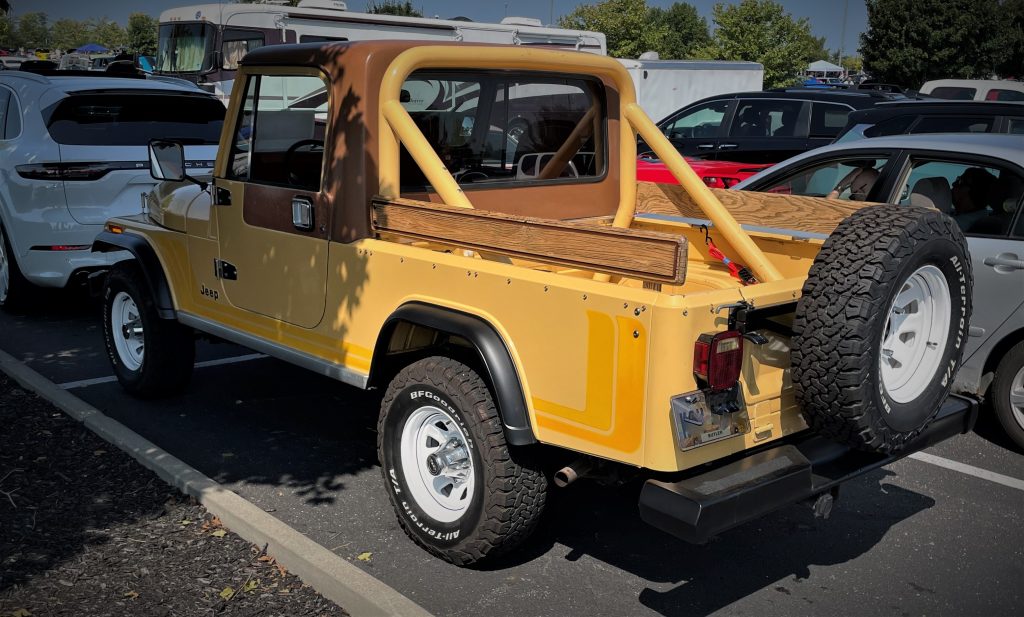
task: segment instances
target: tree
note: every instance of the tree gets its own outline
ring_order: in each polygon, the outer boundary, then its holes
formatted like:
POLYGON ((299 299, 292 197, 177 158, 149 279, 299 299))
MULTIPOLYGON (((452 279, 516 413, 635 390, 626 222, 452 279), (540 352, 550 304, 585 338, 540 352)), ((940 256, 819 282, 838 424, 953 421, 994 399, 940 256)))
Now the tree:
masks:
POLYGON ((608 55, 620 58, 636 58, 642 53, 649 50, 659 50, 669 35, 668 28, 664 23, 652 24, 646 0, 606 0, 594 4, 577 6, 571 13, 559 19, 559 25, 564 28, 603 32, 606 36, 608 55))
POLYGON ((27 48, 46 48, 49 44, 49 31, 46 13, 41 12, 24 13, 19 19, 16 38, 19 44, 27 48))
POLYGON ((707 21, 699 15, 696 8, 691 4, 676 2, 666 9, 652 7, 649 12, 649 21, 655 28, 664 27, 663 39, 656 50, 663 59, 682 59, 694 57, 698 50, 706 47, 710 42, 710 37, 707 21))
POLYGON ((1007 0, 1002 4, 1003 24, 1003 31, 999 47, 1004 50, 998 59, 995 68, 997 74, 1004 77, 1024 78, 1024 0, 1007 0))
POLYGON ((127 46, 130 51, 142 55, 153 55, 157 52, 159 20, 144 13, 136 12, 129 16, 127 28, 127 46))
POLYGON ((717 3, 712 11, 715 31, 711 42, 704 51, 706 57, 722 60, 740 60, 758 62, 764 66, 764 84, 766 88, 780 87, 792 84, 802 70, 806 69, 808 60, 821 48, 820 40, 811 35, 808 19, 803 18, 796 20, 784 10, 782 5, 771 0, 743 0, 738 4, 729 5, 717 3))
POLYGON ((867 0, 868 28, 861 36, 860 52, 863 58, 865 70, 878 80, 918 88, 923 82, 938 78, 987 78, 993 73, 1000 57, 1006 24, 1000 0, 867 0))
POLYGON ((16 36, 16 29, 11 19, 8 15, 3 15, 0 19, 0 46, 12 48, 17 47, 16 36))
POLYGON ((104 17, 95 22, 91 29, 91 36, 95 42, 100 44, 112 50, 125 47, 127 43, 127 34, 124 28, 115 22, 108 20, 104 17))
POLYGON ((413 17, 423 17, 423 13, 415 9, 410 1, 407 0, 403 2, 399 0, 378 0, 369 3, 366 8, 366 13, 393 15, 413 17))
POLYGON ((863 59, 858 55, 853 55, 842 58, 841 64, 848 73, 859 73, 863 72, 863 59))
POLYGON ((62 19, 55 21, 51 29, 51 43, 54 48, 64 50, 74 50, 88 42, 90 33, 86 23, 70 19, 62 19))

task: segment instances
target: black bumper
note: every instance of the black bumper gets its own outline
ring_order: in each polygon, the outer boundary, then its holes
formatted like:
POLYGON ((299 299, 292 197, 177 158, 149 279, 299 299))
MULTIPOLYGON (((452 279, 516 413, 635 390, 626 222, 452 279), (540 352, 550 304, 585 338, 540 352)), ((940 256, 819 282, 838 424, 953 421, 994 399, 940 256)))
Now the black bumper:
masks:
POLYGON ((641 493, 639 504, 641 519, 655 527, 689 542, 703 543, 713 536, 787 505, 812 498, 829 491, 845 481, 885 465, 951 437, 972 430, 977 414, 977 402, 964 397, 950 396, 934 420, 920 436, 897 454, 891 455, 858 451, 815 435, 797 437, 677 482, 647 481, 641 493))

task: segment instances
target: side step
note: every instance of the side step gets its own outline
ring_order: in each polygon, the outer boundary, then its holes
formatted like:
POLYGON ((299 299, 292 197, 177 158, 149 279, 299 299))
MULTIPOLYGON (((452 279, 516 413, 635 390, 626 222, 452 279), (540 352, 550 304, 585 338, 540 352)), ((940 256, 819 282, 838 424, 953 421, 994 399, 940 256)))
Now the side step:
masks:
POLYGON ((977 415, 977 402, 967 398, 953 395, 944 403, 935 419, 920 436, 897 454, 889 455, 855 450, 816 435, 801 437, 766 450, 758 451, 695 476, 676 482, 648 480, 642 490, 639 502, 641 519, 655 527, 689 542, 703 543, 713 536, 787 505, 812 498, 829 491, 843 482, 883 466, 956 435, 972 431, 977 415))

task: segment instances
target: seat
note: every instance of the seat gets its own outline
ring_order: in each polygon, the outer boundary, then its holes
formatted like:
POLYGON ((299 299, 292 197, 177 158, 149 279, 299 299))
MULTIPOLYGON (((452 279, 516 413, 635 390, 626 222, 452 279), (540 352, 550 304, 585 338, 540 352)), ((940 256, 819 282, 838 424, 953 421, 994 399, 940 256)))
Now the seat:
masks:
POLYGON ((910 205, 933 208, 947 214, 952 214, 952 194, 948 179, 941 177, 932 177, 922 178, 915 182, 910 194, 910 205))
POLYGON ((760 137, 768 135, 768 127, 765 126, 762 120, 761 115, 755 108, 747 106, 740 114, 737 119, 738 123, 733 133, 733 136, 746 137, 760 137))

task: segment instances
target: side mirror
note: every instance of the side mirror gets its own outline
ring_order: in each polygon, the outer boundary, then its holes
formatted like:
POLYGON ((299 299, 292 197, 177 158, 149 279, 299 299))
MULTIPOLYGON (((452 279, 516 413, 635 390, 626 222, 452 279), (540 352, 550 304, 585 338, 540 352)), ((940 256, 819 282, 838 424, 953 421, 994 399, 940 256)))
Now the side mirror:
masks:
POLYGON ((159 140, 152 140, 149 144, 150 172, 152 177, 158 180, 179 181, 185 181, 185 168, 184 153, 182 145, 176 142, 159 140))

